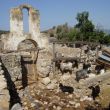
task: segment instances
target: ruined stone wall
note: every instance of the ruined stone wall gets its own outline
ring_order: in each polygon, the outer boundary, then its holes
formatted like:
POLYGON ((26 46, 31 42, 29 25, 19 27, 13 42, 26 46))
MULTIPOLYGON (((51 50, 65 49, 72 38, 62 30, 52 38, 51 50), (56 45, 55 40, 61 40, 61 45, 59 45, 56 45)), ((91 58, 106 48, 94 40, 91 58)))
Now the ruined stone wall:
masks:
POLYGON ((10 14, 10 32, 14 32, 15 33, 16 32, 20 34, 23 33, 23 16, 22 12, 20 8, 13 8, 15 9, 11 9, 10 14))
POLYGON ((20 43, 26 39, 30 39, 30 34, 21 34, 21 35, 17 33, 10 33, 8 34, 3 34, 1 37, 2 41, 4 44, 4 50, 17 50, 19 43, 20 43))
POLYGON ((7 50, 17 50, 17 48, 20 42, 22 42, 22 41, 27 39, 34 40, 38 45, 38 47, 43 48, 48 48, 49 42, 48 44, 49 40, 48 42, 48 36, 47 36, 44 34, 40 33, 40 22, 39 11, 35 9, 29 5, 20 5, 19 7, 11 9, 10 14, 10 33, 7 34, 3 34, 1 37, 2 42, 3 40, 4 45, 4 49, 7 50), (27 10, 29 14, 29 31, 28 33, 24 33, 23 26, 23 9, 27 9, 27 10))
POLYGON ((22 79, 22 74, 21 61, 21 56, 19 55, 2 55, 1 58, 2 63, 4 67, 5 71, 7 71, 7 74, 9 74, 13 82, 14 82, 19 79, 22 79))
POLYGON ((37 35, 40 34, 40 16, 39 18, 40 14, 39 16, 39 11, 32 8, 30 8, 29 11, 29 32, 34 36, 36 36, 37 33, 37 35))
POLYGON ((50 52, 45 49, 46 50, 43 50, 39 51, 37 62, 37 72, 40 76, 41 77, 47 77, 52 71, 52 53, 50 52))

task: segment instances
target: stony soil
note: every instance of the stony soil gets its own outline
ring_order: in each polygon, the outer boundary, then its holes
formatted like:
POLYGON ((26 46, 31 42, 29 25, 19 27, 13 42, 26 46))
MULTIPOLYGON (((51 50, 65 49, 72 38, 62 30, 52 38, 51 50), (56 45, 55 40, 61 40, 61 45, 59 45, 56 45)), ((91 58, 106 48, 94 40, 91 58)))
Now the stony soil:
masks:
MULTIPOLYGON (((107 98, 103 97, 103 95, 102 95, 95 100, 96 101, 91 100, 91 98, 87 98, 89 99, 82 97, 82 98, 77 95, 73 93, 73 94, 64 93, 59 90, 60 89, 55 90, 51 90, 43 89, 39 88, 36 84, 32 84, 32 85, 27 87, 24 91, 24 93, 22 101, 24 109, 25 110, 110 110, 108 109, 107 108, 107 107, 109 103, 105 103, 107 104, 103 106, 102 99, 103 101, 108 100, 106 101, 110 102, 110 97, 107 95, 110 94, 106 92, 107 98), (101 97, 103 98, 100 98, 101 97)), ((102 90, 101 95, 103 92, 102 90)))

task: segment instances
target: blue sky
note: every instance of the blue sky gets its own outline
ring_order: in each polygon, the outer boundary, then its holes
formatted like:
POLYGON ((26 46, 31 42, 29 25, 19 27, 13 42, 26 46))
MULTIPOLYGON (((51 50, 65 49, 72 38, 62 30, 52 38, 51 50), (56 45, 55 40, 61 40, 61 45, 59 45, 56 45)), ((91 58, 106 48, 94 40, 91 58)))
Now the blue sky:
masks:
MULTIPOLYGON (((28 4, 32 5, 32 6, 40 11, 40 18, 41 18, 40 22, 40 26, 41 30, 44 30, 60 24, 64 24, 66 21, 70 26, 74 26, 77 22, 76 19, 75 19, 78 12, 87 11, 90 13, 90 18, 93 22, 95 25, 99 25, 101 28, 106 29, 110 29, 110 0, 0 0, 0 30, 9 30, 9 12, 12 7, 15 7, 20 5, 21 4, 28 4)), ((28 24, 26 21, 29 19, 25 19, 25 24, 26 29, 27 31, 28 24)), ((25 10, 22 12, 25 12, 24 15, 25 18, 27 17, 27 13, 25 10)))

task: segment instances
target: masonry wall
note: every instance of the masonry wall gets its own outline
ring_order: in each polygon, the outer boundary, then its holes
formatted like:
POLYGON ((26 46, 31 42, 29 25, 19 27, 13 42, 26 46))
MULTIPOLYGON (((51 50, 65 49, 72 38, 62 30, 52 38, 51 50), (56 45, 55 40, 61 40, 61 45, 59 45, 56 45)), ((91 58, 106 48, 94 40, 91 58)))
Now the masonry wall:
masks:
POLYGON ((10 32, 14 32, 15 33, 16 32, 20 34, 23 33, 23 15, 21 9, 17 8, 13 8, 15 9, 11 9, 10 14, 10 32))

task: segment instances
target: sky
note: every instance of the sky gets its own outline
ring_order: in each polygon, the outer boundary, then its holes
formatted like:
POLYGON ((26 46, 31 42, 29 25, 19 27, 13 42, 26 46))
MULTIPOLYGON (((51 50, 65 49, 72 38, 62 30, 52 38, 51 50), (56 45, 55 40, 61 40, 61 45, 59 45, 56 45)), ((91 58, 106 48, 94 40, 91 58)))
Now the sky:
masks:
MULTIPOLYGON (((18 6, 22 4, 27 4, 31 5, 35 8, 39 10, 40 14, 40 27, 41 31, 46 30, 54 26, 55 26, 66 23, 67 22, 70 26, 74 26, 77 22, 76 17, 78 12, 88 11, 90 15, 89 19, 92 20, 93 23, 100 28, 105 29, 110 29, 110 0, 0 0, 0 30, 9 30, 10 28, 10 9, 18 6)), ((24 16, 24 26, 25 30, 28 30, 28 15, 26 10, 23 10, 24 16)))

